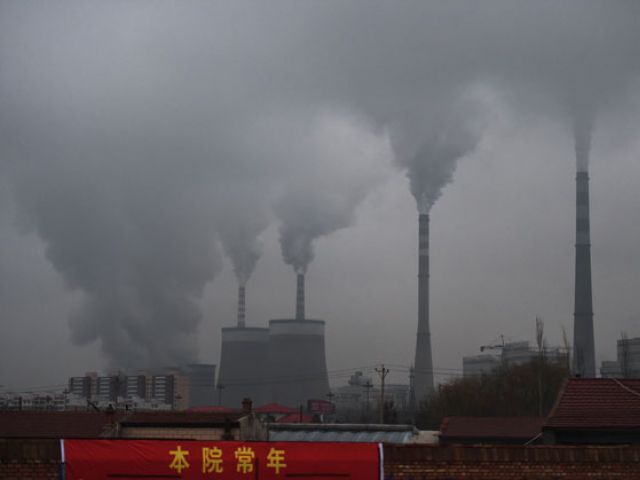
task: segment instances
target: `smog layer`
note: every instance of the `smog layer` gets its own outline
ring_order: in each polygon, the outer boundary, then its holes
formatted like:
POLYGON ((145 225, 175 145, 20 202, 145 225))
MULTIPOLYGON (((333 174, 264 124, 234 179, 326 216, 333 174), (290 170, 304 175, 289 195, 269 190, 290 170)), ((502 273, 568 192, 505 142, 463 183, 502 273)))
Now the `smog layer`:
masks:
MULTIPOLYGON (((561 215, 548 225, 509 219, 555 209, 541 197, 517 194, 529 184, 528 171, 545 181, 534 189, 570 213, 573 171, 600 167, 602 191, 593 186, 594 248, 594 300, 597 313, 609 315, 601 332, 610 344, 618 331, 640 328, 640 312, 629 289, 640 273, 637 257, 627 257, 640 239, 637 211, 637 123, 640 101, 640 4, 632 2, 550 1, 379 2, 375 1, 308 2, 282 1, 174 2, 5 1, 0 7, 0 261, 4 365, 21 363, 29 344, 35 349, 62 330, 75 346, 97 346, 109 367, 129 369, 196 362, 199 346, 219 343, 210 334, 221 325, 233 325, 235 298, 214 292, 234 281, 254 291, 278 287, 267 294, 293 306, 293 272, 315 274, 326 290, 310 287, 311 307, 327 318, 338 353, 329 366, 352 366, 385 358, 384 349, 411 352, 415 334, 414 263, 415 214, 432 212, 435 365, 454 364, 438 341, 453 343, 466 322, 475 323, 476 334, 497 335, 519 321, 509 334, 525 336, 535 314, 548 314, 547 324, 570 325, 571 259, 546 247, 547 232, 561 232, 564 250, 571 251, 571 217, 561 215), (511 271, 500 270, 500 253, 489 245, 499 237, 511 241, 502 252, 511 271), (530 276, 519 299, 503 279, 530 276), (290 276, 264 257, 274 254, 274 237, 290 276), (485 257, 488 267, 468 260, 465 271, 450 257, 485 257), (542 267, 534 238, 539 238, 551 260, 542 267), (356 353, 360 339, 368 336, 370 352, 356 353), (499 191, 512 192, 511 201, 491 201, 499 191), (207 343, 198 338, 204 318, 208 320, 207 343), (413 195, 417 209, 406 203, 406 191, 413 195), (556 277, 556 259, 567 260, 556 277), (474 205, 485 213, 470 218, 474 205), (438 282, 451 293, 438 294, 438 282)), ((272 313, 263 297, 255 297, 254 323, 272 313)), ((20 371, 4 367, 0 373, 12 383, 20 383, 20 371)), ((468 351, 479 341, 459 339, 468 351)), ((36 362, 27 363, 24 372, 37 371, 36 362)))

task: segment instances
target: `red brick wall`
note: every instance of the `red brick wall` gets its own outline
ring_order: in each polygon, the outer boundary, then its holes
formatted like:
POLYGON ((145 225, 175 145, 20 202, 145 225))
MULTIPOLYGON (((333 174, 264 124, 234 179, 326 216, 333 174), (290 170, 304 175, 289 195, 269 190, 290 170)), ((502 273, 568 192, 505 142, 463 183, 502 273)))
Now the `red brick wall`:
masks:
POLYGON ((0 462, 0 479, 5 480, 56 480, 60 478, 60 466, 59 462, 51 463, 36 463, 0 462))
POLYGON ((0 480, 51 480, 60 478, 60 461, 59 440, 8 439, 0 439, 0 480))
POLYGON ((385 480, 453 480, 472 479, 476 480, 503 479, 533 480, 552 479, 574 480, 591 479, 640 479, 640 447, 617 446, 607 447, 532 446, 528 447, 510 446, 411 446, 385 446, 385 480))

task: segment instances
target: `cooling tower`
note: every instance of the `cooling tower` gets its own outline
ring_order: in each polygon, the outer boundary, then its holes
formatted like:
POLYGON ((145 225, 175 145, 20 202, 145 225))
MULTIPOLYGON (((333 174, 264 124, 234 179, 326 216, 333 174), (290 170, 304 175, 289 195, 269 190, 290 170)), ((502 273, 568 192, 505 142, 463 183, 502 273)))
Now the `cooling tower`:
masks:
POLYGON ((576 179, 576 234, 575 257, 575 297, 574 320, 574 344, 573 364, 574 374, 584 377, 596 377, 592 297, 590 238, 589 185, 588 171, 578 171, 576 179))
POLYGON ((269 375, 272 397, 272 401, 293 407, 306 404, 308 399, 324 399, 330 390, 326 365, 324 334, 325 322, 321 320, 275 319, 269 322, 269 375))
POLYGON ((418 291, 418 323, 415 356, 415 375, 414 386, 417 405, 428 395, 434 391, 431 340, 429 322, 429 214, 419 214, 419 226, 418 291))
POLYGON ((245 328, 222 328, 222 340, 220 369, 218 379, 218 388, 223 387, 218 392, 222 397, 222 405, 238 408, 244 398, 251 398, 256 405, 266 403, 269 399, 268 387, 266 383, 266 370, 268 354, 269 329, 263 328, 243 327, 245 328))

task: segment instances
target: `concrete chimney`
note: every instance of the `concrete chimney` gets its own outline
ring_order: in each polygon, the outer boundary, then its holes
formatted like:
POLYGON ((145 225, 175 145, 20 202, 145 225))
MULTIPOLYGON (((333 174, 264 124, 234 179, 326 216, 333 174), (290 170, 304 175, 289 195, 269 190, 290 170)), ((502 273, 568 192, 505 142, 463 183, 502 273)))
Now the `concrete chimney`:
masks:
POLYGON ((415 394, 415 401, 417 405, 428 395, 434 391, 433 371, 431 341, 429 321, 429 214, 419 214, 419 223, 418 292, 418 323, 414 366, 415 370, 414 386, 415 394))
POLYGON ((295 319, 300 321, 305 319, 305 275, 302 273, 298 273, 297 276, 296 304, 295 315, 295 319))
POLYGON ((238 296, 237 319, 237 324, 238 328, 245 328, 245 305, 246 293, 244 285, 238 285, 238 296))
POLYGON ((579 375, 584 378, 595 377, 596 373, 593 317, 592 294, 590 238, 589 177, 587 171, 578 171, 576 179, 576 234, 575 257, 575 289, 573 363, 574 374, 579 375))

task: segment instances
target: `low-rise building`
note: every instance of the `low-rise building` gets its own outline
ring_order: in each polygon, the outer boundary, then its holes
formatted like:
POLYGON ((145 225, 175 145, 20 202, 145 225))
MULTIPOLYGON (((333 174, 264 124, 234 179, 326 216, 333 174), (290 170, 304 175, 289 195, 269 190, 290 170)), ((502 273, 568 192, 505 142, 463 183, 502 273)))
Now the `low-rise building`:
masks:
POLYGON ((550 413, 543 427, 543 435, 545 443, 554 444, 640 444, 640 379, 590 378, 570 378, 566 382, 553 409, 550 413))

